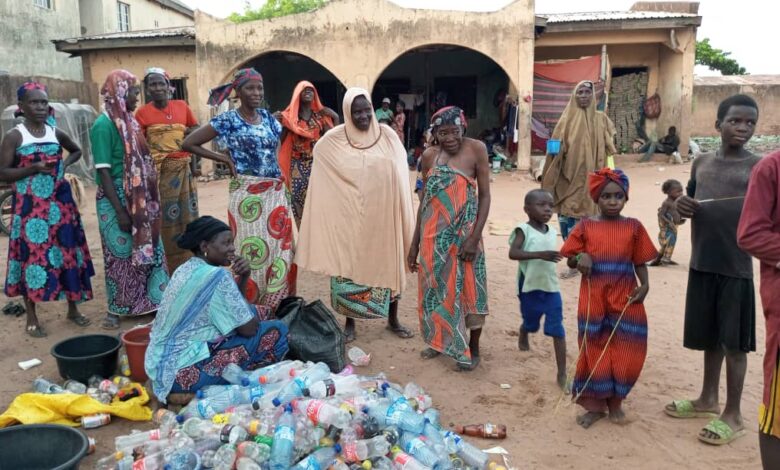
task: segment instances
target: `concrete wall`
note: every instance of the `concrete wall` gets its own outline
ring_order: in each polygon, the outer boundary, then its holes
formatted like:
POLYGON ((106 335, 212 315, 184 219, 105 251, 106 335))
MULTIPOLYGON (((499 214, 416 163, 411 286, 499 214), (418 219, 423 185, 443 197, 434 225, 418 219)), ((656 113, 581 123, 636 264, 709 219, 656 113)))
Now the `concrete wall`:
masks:
POLYGON ((754 98, 759 105, 760 110, 758 123, 754 135, 780 135, 780 77, 775 77, 772 81, 765 83, 753 83, 750 76, 746 76, 744 80, 737 80, 744 83, 727 82, 722 79, 738 77, 711 77, 697 79, 694 85, 693 93, 692 136, 720 136, 715 127, 718 106, 721 101, 735 94, 747 94, 754 98))
POLYGON ((538 39, 535 55, 536 60, 573 59, 584 56, 601 54, 601 44, 606 44, 610 67, 647 67, 649 72, 648 95, 658 92, 662 99, 662 114, 657 120, 646 120, 646 130, 649 135, 663 135, 669 126, 676 126, 682 139, 681 151, 687 154, 687 145, 691 132, 691 112, 693 92, 693 72, 695 53, 695 30, 691 28, 674 29, 674 43, 671 39, 671 30, 640 30, 556 33, 544 35, 538 39))
MULTIPOLYGON (((513 89, 522 97, 530 94, 533 88, 532 71, 534 39, 534 17, 533 0, 518 0, 499 12, 481 13, 404 9, 384 0, 335 0, 318 11, 269 20, 238 24, 222 21, 200 12, 196 12, 199 100, 204 103, 209 88, 228 80, 237 69, 255 57, 269 51, 290 51, 310 57, 328 69, 346 86, 360 86, 370 90, 384 69, 404 52, 424 45, 449 44, 471 48, 493 59, 509 77, 513 89)), ((521 100, 519 162, 521 167, 528 167, 530 151, 530 105, 521 100)), ((203 119, 208 110, 201 108, 203 119)))
MULTIPOLYGON (((158 28, 193 25, 193 19, 174 10, 162 7, 159 3, 148 0, 120 0, 130 6, 130 30, 142 30, 158 28)), ((80 0, 82 35, 92 35, 118 32, 118 9, 117 0, 80 0)))
POLYGON ((81 80, 82 76, 80 59, 69 59, 67 55, 57 52, 49 40, 64 37, 71 37, 80 35, 78 0, 55 0, 53 11, 34 6, 31 0, 1 0, 0 5, 0 69, 15 75, 27 75, 44 76, 66 80, 81 80))
POLYGON ((126 69, 136 75, 141 80, 147 68, 153 66, 163 67, 170 74, 171 78, 187 78, 187 88, 189 103, 196 115, 200 112, 199 104, 206 101, 198 99, 198 87, 193 48, 184 47, 168 47, 160 48, 106 50, 87 52, 82 55, 84 66, 85 80, 92 89, 92 94, 95 105, 97 104, 99 90, 108 74, 113 70, 120 68, 126 69))

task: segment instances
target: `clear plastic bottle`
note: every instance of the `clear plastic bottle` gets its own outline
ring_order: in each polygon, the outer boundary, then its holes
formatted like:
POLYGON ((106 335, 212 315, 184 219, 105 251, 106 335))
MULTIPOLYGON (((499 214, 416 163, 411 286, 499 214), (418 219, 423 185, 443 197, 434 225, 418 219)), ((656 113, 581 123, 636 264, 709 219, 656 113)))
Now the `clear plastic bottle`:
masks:
POLYGON ((224 444, 215 453, 213 461, 214 463, 213 468, 216 470, 230 470, 232 469, 236 459, 236 447, 230 444, 224 444))
POLYGON ((235 445, 246 440, 249 436, 248 432, 242 426, 228 424, 222 427, 220 431, 220 440, 224 443, 235 445))
POLYGON ((422 434, 426 439, 429 446, 436 452, 439 457, 445 457, 448 455, 447 448, 440 430, 436 427, 426 418, 425 426, 422 434))
POLYGON ((383 427, 390 426, 396 426, 403 431, 415 434, 421 434, 424 428, 425 420, 422 416, 415 413, 409 409, 399 409, 395 406, 398 402, 391 404, 381 402, 367 408, 367 414, 376 419, 379 424, 383 427))
POLYGON ((423 415, 435 428, 440 429, 441 427, 440 413, 438 409, 434 408, 429 408, 424 411, 423 415))
POLYGON ((129 376, 131 372, 130 370, 128 357, 125 351, 122 350, 119 357, 119 366, 121 374, 125 376, 129 376))
POLYGON ((404 388, 404 394, 410 401, 413 400, 417 405, 417 409, 422 412, 432 407, 433 405, 431 396, 427 394, 423 388, 413 382, 409 382, 404 388))
POLYGON ((262 470, 262 467, 254 461, 248 458, 244 457, 239 457, 236 462, 236 470, 262 470))
POLYGON ((210 435, 216 435, 221 429, 221 425, 216 425, 211 421, 195 417, 185 420, 181 428, 182 432, 193 439, 201 439, 210 435))
POLYGON ((266 462, 270 457, 271 449, 268 445, 251 441, 246 441, 238 444, 237 449, 237 453, 238 457, 248 458, 259 464, 266 462))
POLYGON ((222 371, 221 377, 229 383, 235 385, 247 386, 250 382, 249 373, 245 372, 241 367, 234 363, 229 363, 222 371))
POLYGON ((407 453, 411 455, 422 464, 435 469, 439 468, 441 459, 440 455, 435 450, 428 446, 427 442, 421 438, 408 433, 403 433, 401 436, 401 445, 403 450, 407 453))
POLYGON ((386 455, 390 449, 391 445, 381 434, 370 439, 351 441, 342 441, 342 454, 346 462, 359 462, 367 459, 371 459, 386 455))
POLYGON ((270 465, 271 470, 287 470, 291 466, 293 457, 296 427, 296 422, 292 412, 292 407, 287 405, 283 414, 279 419, 274 434, 273 443, 271 448, 270 465))
POLYGON ((304 363, 297 360, 293 361, 287 360, 279 363, 270 365, 263 368, 252 371, 249 375, 250 383, 269 384, 287 380, 298 375, 305 367, 304 363))
POLYGON ((215 394, 207 398, 200 394, 195 395, 199 398, 198 405, 199 412, 202 416, 210 418, 219 413, 222 413, 231 407, 244 404, 251 404, 253 401, 258 400, 265 395, 265 390, 261 385, 250 387, 236 387, 226 388, 223 393, 215 394))
POLYGON ((320 425, 326 427, 331 425, 341 429, 346 428, 352 419, 351 414, 347 411, 322 400, 311 399, 313 400, 293 400, 293 405, 300 414, 309 418, 314 425, 320 425))
POLYGON ((320 399, 337 395, 357 394, 363 391, 359 377, 351 374, 350 376, 329 378, 316 382, 312 383, 308 388, 304 390, 304 396, 308 396, 313 398, 320 399))
POLYGON ((145 442, 153 440, 160 440, 161 436, 161 433, 159 429, 155 429, 143 432, 139 432, 122 436, 117 436, 115 439, 115 448, 118 450, 131 449, 144 444, 145 442))
POLYGON ((171 430, 176 427, 179 422, 177 416, 177 414, 171 411, 164 408, 159 408, 153 416, 154 423, 158 425, 160 431, 163 436, 168 436, 171 430))
POLYGON ((303 396, 305 390, 309 385, 330 377, 330 369, 325 363, 317 363, 302 372, 286 385, 285 387, 281 389, 273 403, 277 406, 288 403, 294 399, 303 396))
POLYGON ((231 384, 229 385, 215 385, 207 386, 201 389, 196 393, 196 397, 201 398, 210 398, 214 396, 219 395, 227 391, 237 390, 243 387, 242 385, 235 385, 231 384))
POLYGON ((415 459, 410 455, 397 448, 393 452, 393 456, 392 460, 394 468, 398 470, 430 470, 429 468, 421 463, 415 459))
POLYGON ((87 386, 78 381, 72 380, 67 380, 63 385, 63 389, 67 392, 75 394, 86 394, 87 386))
POLYGON ((205 418, 201 415, 199 405, 200 400, 193 398, 188 404, 179 411, 179 416, 183 417, 180 419, 185 420, 195 417, 200 418, 205 418))
POLYGON ((201 455, 201 464, 202 468, 210 469, 214 467, 215 461, 214 459, 217 451, 211 450, 205 450, 201 455))
POLYGON ((393 470, 393 462, 385 456, 383 456, 372 460, 372 470, 393 470))
POLYGON ((125 457, 124 453, 120 451, 106 456, 99 459, 95 462, 94 470, 113 470, 117 467, 117 463, 125 457))
POLYGON ((324 470, 328 468, 338 453, 341 452, 341 448, 337 443, 335 446, 322 448, 313 452, 292 467, 292 470, 324 470))
POLYGON ((152 454, 145 456, 141 459, 134 461, 132 466, 133 470, 163 470, 166 465, 165 459, 162 452, 158 453, 152 454))
POLYGON ((35 393, 52 394, 59 394, 67 392, 56 383, 51 382, 47 380, 42 377, 37 377, 33 382, 33 390, 35 393))
POLYGON ((478 470, 484 470, 487 466, 490 457, 484 452, 462 439, 460 436, 453 432, 448 431, 444 433, 444 439, 448 444, 451 443, 456 450, 457 455, 461 457, 468 466, 474 467, 478 470))

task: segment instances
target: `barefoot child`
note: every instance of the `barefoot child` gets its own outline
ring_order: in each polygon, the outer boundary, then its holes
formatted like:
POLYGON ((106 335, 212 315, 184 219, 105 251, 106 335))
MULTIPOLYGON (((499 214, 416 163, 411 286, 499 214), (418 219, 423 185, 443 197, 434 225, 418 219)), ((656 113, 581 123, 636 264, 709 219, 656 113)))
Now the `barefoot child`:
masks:
POLYGON ((553 338, 557 367, 557 383, 564 390, 566 386, 566 352, 565 333, 562 321, 562 301, 555 266, 562 258, 557 249, 557 231, 548 224, 553 212, 554 203, 551 193, 541 189, 531 190, 525 197, 524 210, 529 218, 528 222, 518 225, 510 238, 509 258, 520 262, 518 272, 518 292, 522 321, 519 332, 518 346, 521 351, 529 351, 528 334, 539 331, 541 317, 545 314, 544 334, 553 338))
POLYGON ((677 207, 682 217, 691 219, 692 250, 686 298, 683 344, 685 348, 704 351, 703 385, 698 399, 675 400, 664 408, 665 413, 676 418, 713 418, 698 434, 699 440, 712 445, 724 445, 745 434, 741 411, 741 399, 747 364, 747 353, 756 349, 755 321, 755 302, 752 259, 737 245, 737 229, 751 172, 760 159, 744 147, 753 134, 759 113, 757 103, 747 95, 734 95, 724 100, 718 107, 716 125, 721 137, 721 145, 718 151, 700 155, 692 164, 687 194, 678 198, 677 207), (723 412, 719 406, 719 382, 724 358, 726 363, 727 395, 723 412))
POLYGON ((660 246, 659 255, 654 261, 650 263, 651 266, 672 265, 678 264, 671 259, 677 240, 677 226, 686 222, 681 217, 677 210, 675 202, 683 193, 683 189, 682 185, 678 180, 670 179, 663 183, 662 188, 662 192, 667 195, 658 211, 659 231, 658 239, 660 246))
POLYGON ((628 198, 629 179, 622 171, 604 168, 588 176, 589 194, 598 206, 600 215, 582 220, 574 229, 561 249, 561 254, 568 259, 568 265, 582 274, 578 311, 580 353, 578 357, 572 390, 574 400, 587 411, 576 419, 586 429, 609 413, 610 420, 621 425, 625 420, 622 403, 636 382, 644 364, 647 346, 647 321, 643 302, 649 290, 647 263, 656 257, 657 253, 645 229, 639 220, 622 216, 622 211, 628 198))

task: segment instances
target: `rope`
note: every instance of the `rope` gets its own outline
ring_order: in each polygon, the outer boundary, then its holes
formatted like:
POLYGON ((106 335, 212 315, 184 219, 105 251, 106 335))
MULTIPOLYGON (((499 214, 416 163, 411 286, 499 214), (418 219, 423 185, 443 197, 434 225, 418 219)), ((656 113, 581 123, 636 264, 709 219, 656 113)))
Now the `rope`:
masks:
POLYGON ((746 196, 737 196, 735 197, 727 197, 725 198, 707 199, 697 201, 701 204, 702 203, 704 203, 717 202, 742 199, 746 198, 744 197, 746 196))
MULTIPOLYGON (((583 338, 579 348, 577 356, 567 375, 567 384, 573 384, 573 378, 575 374, 577 365, 586 347, 590 313, 592 291, 591 286, 590 277, 586 278, 588 298, 586 310, 586 321, 583 333, 583 338)), ((608 348, 610 343, 614 336, 627 309, 631 305, 630 296, 629 299, 623 308, 605 344, 601 353, 587 378, 585 383, 578 393, 572 398, 571 402, 576 402, 587 388, 590 381, 608 348)), ((561 394, 554 408, 554 412, 557 412, 563 399, 568 394, 564 389, 561 394)))

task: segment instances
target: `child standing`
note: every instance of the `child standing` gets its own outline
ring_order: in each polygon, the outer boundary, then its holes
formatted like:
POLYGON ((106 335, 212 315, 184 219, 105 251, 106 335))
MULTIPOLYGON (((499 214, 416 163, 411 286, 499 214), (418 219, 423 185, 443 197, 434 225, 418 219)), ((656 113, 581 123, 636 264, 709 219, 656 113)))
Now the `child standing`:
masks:
POLYGON ((577 418, 577 423, 586 429, 609 413, 610 421, 620 424, 626 422, 622 403, 636 382, 644 364, 647 346, 647 320, 643 302, 649 290, 647 263, 657 257, 657 252, 640 220, 621 216, 622 211, 628 198, 629 179, 622 171, 605 168, 589 175, 588 182, 590 196, 599 208, 600 215, 582 220, 573 230, 561 249, 561 254, 568 259, 569 267, 577 269, 582 275, 578 310, 579 342, 580 350, 572 390, 575 401, 587 411, 577 418))
POLYGON ((519 332, 518 347, 521 351, 529 351, 528 334, 539 331, 541 316, 545 315, 544 334, 553 338, 553 342, 557 367, 557 383, 564 390, 566 386, 566 354, 565 333, 563 325, 562 302, 555 264, 563 258, 557 250, 557 231, 548 225, 553 212, 554 203, 552 195, 545 190, 535 189, 525 195, 524 210, 529 218, 528 222, 518 225, 510 237, 509 258, 520 262, 518 272, 518 292, 522 321, 519 332))
POLYGON ((660 246, 659 255, 654 261, 650 263, 651 266, 672 265, 678 264, 671 259, 677 240, 677 226, 686 222, 681 217, 677 210, 675 202, 683 193, 683 189, 682 185, 678 180, 670 179, 663 183, 662 188, 662 192, 667 195, 658 211, 659 231, 658 239, 660 246))
POLYGON ((718 151, 700 155, 693 162, 686 194, 678 199, 677 206, 681 216, 691 219, 692 250, 686 298, 684 329, 684 348, 704 351, 704 375, 701 393, 697 399, 675 400, 664 408, 665 413, 676 418, 714 417, 698 434, 699 441, 715 445, 728 444, 745 433, 741 411, 741 400, 747 364, 747 353, 756 349, 755 323, 755 302, 752 259, 737 245, 737 230, 752 169, 761 159, 744 148, 753 134, 759 115, 757 103, 747 95, 734 95, 720 103, 717 113, 716 128, 721 134, 721 145, 718 151), (724 357, 726 362, 727 396, 723 412, 719 406, 719 383, 724 357))

